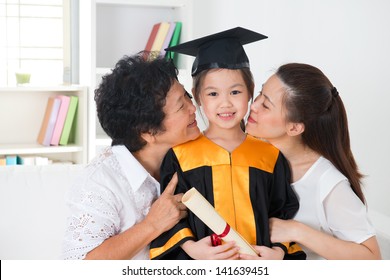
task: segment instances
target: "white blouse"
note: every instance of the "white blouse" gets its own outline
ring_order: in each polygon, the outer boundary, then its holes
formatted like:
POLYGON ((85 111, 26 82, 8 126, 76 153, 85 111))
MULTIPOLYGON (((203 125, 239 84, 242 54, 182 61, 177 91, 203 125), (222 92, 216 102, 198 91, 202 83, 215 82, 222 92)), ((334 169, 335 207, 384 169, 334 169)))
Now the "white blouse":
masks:
MULTIPOLYGON (((67 200, 70 212, 67 222, 65 236, 63 244, 63 259, 83 259, 86 254, 98 246, 105 240, 126 230, 144 219, 149 211, 152 204, 159 194, 159 184, 144 168, 124 146, 108 147, 92 162, 86 168, 82 177, 77 180, 68 193, 67 200)), ((149 245, 140 251, 133 259, 149 259, 149 245)))
MULTIPOLYGON (((311 167, 301 179, 291 185, 299 198, 300 205, 299 209, 294 219, 307 225, 313 228, 330 234, 342 240, 350 241, 360 243, 375 235, 375 231, 368 217, 366 206, 361 201, 356 195, 351 188, 348 180, 342 173, 337 170, 331 162, 321 156, 311 167)), ((303 246, 301 247, 308 255, 307 259, 321 259, 321 257, 303 246)))

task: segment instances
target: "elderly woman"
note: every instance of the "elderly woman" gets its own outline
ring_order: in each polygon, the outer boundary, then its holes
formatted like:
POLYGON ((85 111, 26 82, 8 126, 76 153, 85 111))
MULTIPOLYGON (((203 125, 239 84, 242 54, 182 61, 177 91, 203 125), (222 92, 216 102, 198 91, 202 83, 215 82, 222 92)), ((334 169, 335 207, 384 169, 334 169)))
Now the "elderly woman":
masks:
POLYGON ((171 61, 166 61, 163 57, 150 60, 146 59, 147 55, 140 53, 130 57, 125 57, 117 63, 111 74, 106 75, 95 93, 98 117, 103 129, 112 139, 112 146, 107 148, 92 162, 86 168, 84 174, 75 184, 69 193, 68 200, 70 211, 64 243, 63 252, 63 259, 149 259, 149 242, 173 226, 187 214, 184 205, 180 202, 182 194, 173 195, 178 179, 174 176, 166 191, 159 196, 159 171, 162 160, 167 151, 173 146, 196 138, 200 133, 195 116, 195 107, 192 103, 188 94, 177 79, 177 70, 171 61))

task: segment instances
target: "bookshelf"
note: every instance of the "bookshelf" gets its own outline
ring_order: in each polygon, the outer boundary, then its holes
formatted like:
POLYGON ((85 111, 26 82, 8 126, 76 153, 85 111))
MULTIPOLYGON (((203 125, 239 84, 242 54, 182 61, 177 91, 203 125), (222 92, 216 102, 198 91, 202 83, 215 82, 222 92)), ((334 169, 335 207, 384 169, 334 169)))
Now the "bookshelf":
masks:
POLYGON ((19 87, 10 87, 0 88, 0 157, 11 155, 29 156, 30 155, 46 157, 55 161, 70 161, 76 164, 87 164, 87 88, 79 86, 59 86, 47 87, 21 86, 19 87), (77 96, 79 100, 75 123, 75 132, 74 143, 62 146, 44 146, 37 143, 38 134, 41 126, 47 103, 49 96, 62 95, 77 96))
MULTIPOLYGON (((103 131, 97 119, 93 91, 100 82, 102 76, 111 71, 117 61, 125 55, 134 54, 144 49, 154 23, 165 21, 182 21, 181 42, 192 38, 192 1, 188 0, 84 0, 80 3, 80 59, 80 83, 89 86, 91 92, 88 102, 89 109, 88 124, 88 160, 92 159, 101 148, 111 144, 111 140, 103 131)), ((179 71, 187 74, 193 60, 182 55, 178 61, 179 71)))

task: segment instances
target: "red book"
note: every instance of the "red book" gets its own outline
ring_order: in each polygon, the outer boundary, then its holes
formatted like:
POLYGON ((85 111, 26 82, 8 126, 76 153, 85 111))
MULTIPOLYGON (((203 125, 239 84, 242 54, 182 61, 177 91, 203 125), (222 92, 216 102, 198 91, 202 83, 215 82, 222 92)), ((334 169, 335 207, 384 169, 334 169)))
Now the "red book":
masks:
POLYGON ((153 27, 151 32, 149 38, 145 47, 145 51, 149 51, 149 53, 152 49, 153 44, 155 39, 161 23, 155 23, 153 27))

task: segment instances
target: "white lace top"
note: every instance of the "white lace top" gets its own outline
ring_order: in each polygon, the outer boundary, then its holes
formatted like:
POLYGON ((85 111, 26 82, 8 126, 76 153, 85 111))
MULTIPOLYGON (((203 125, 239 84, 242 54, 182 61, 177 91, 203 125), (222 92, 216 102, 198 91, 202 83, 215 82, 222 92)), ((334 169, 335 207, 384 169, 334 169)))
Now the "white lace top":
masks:
MULTIPOLYGON (((87 166, 83 176, 77 180, 68 193, 67 201, 70 211, 63 246, 63 259, 83 259, 89 251, 100 245, 103 241, 126 230, 143 219, 149 211, 152 202, 157 198, 159 191, 159 184, 143 167, 124 146, 108 147, 92 162, 87 166)), ((133 259, 149 259, 149 247, 145 247, 133 259)))

